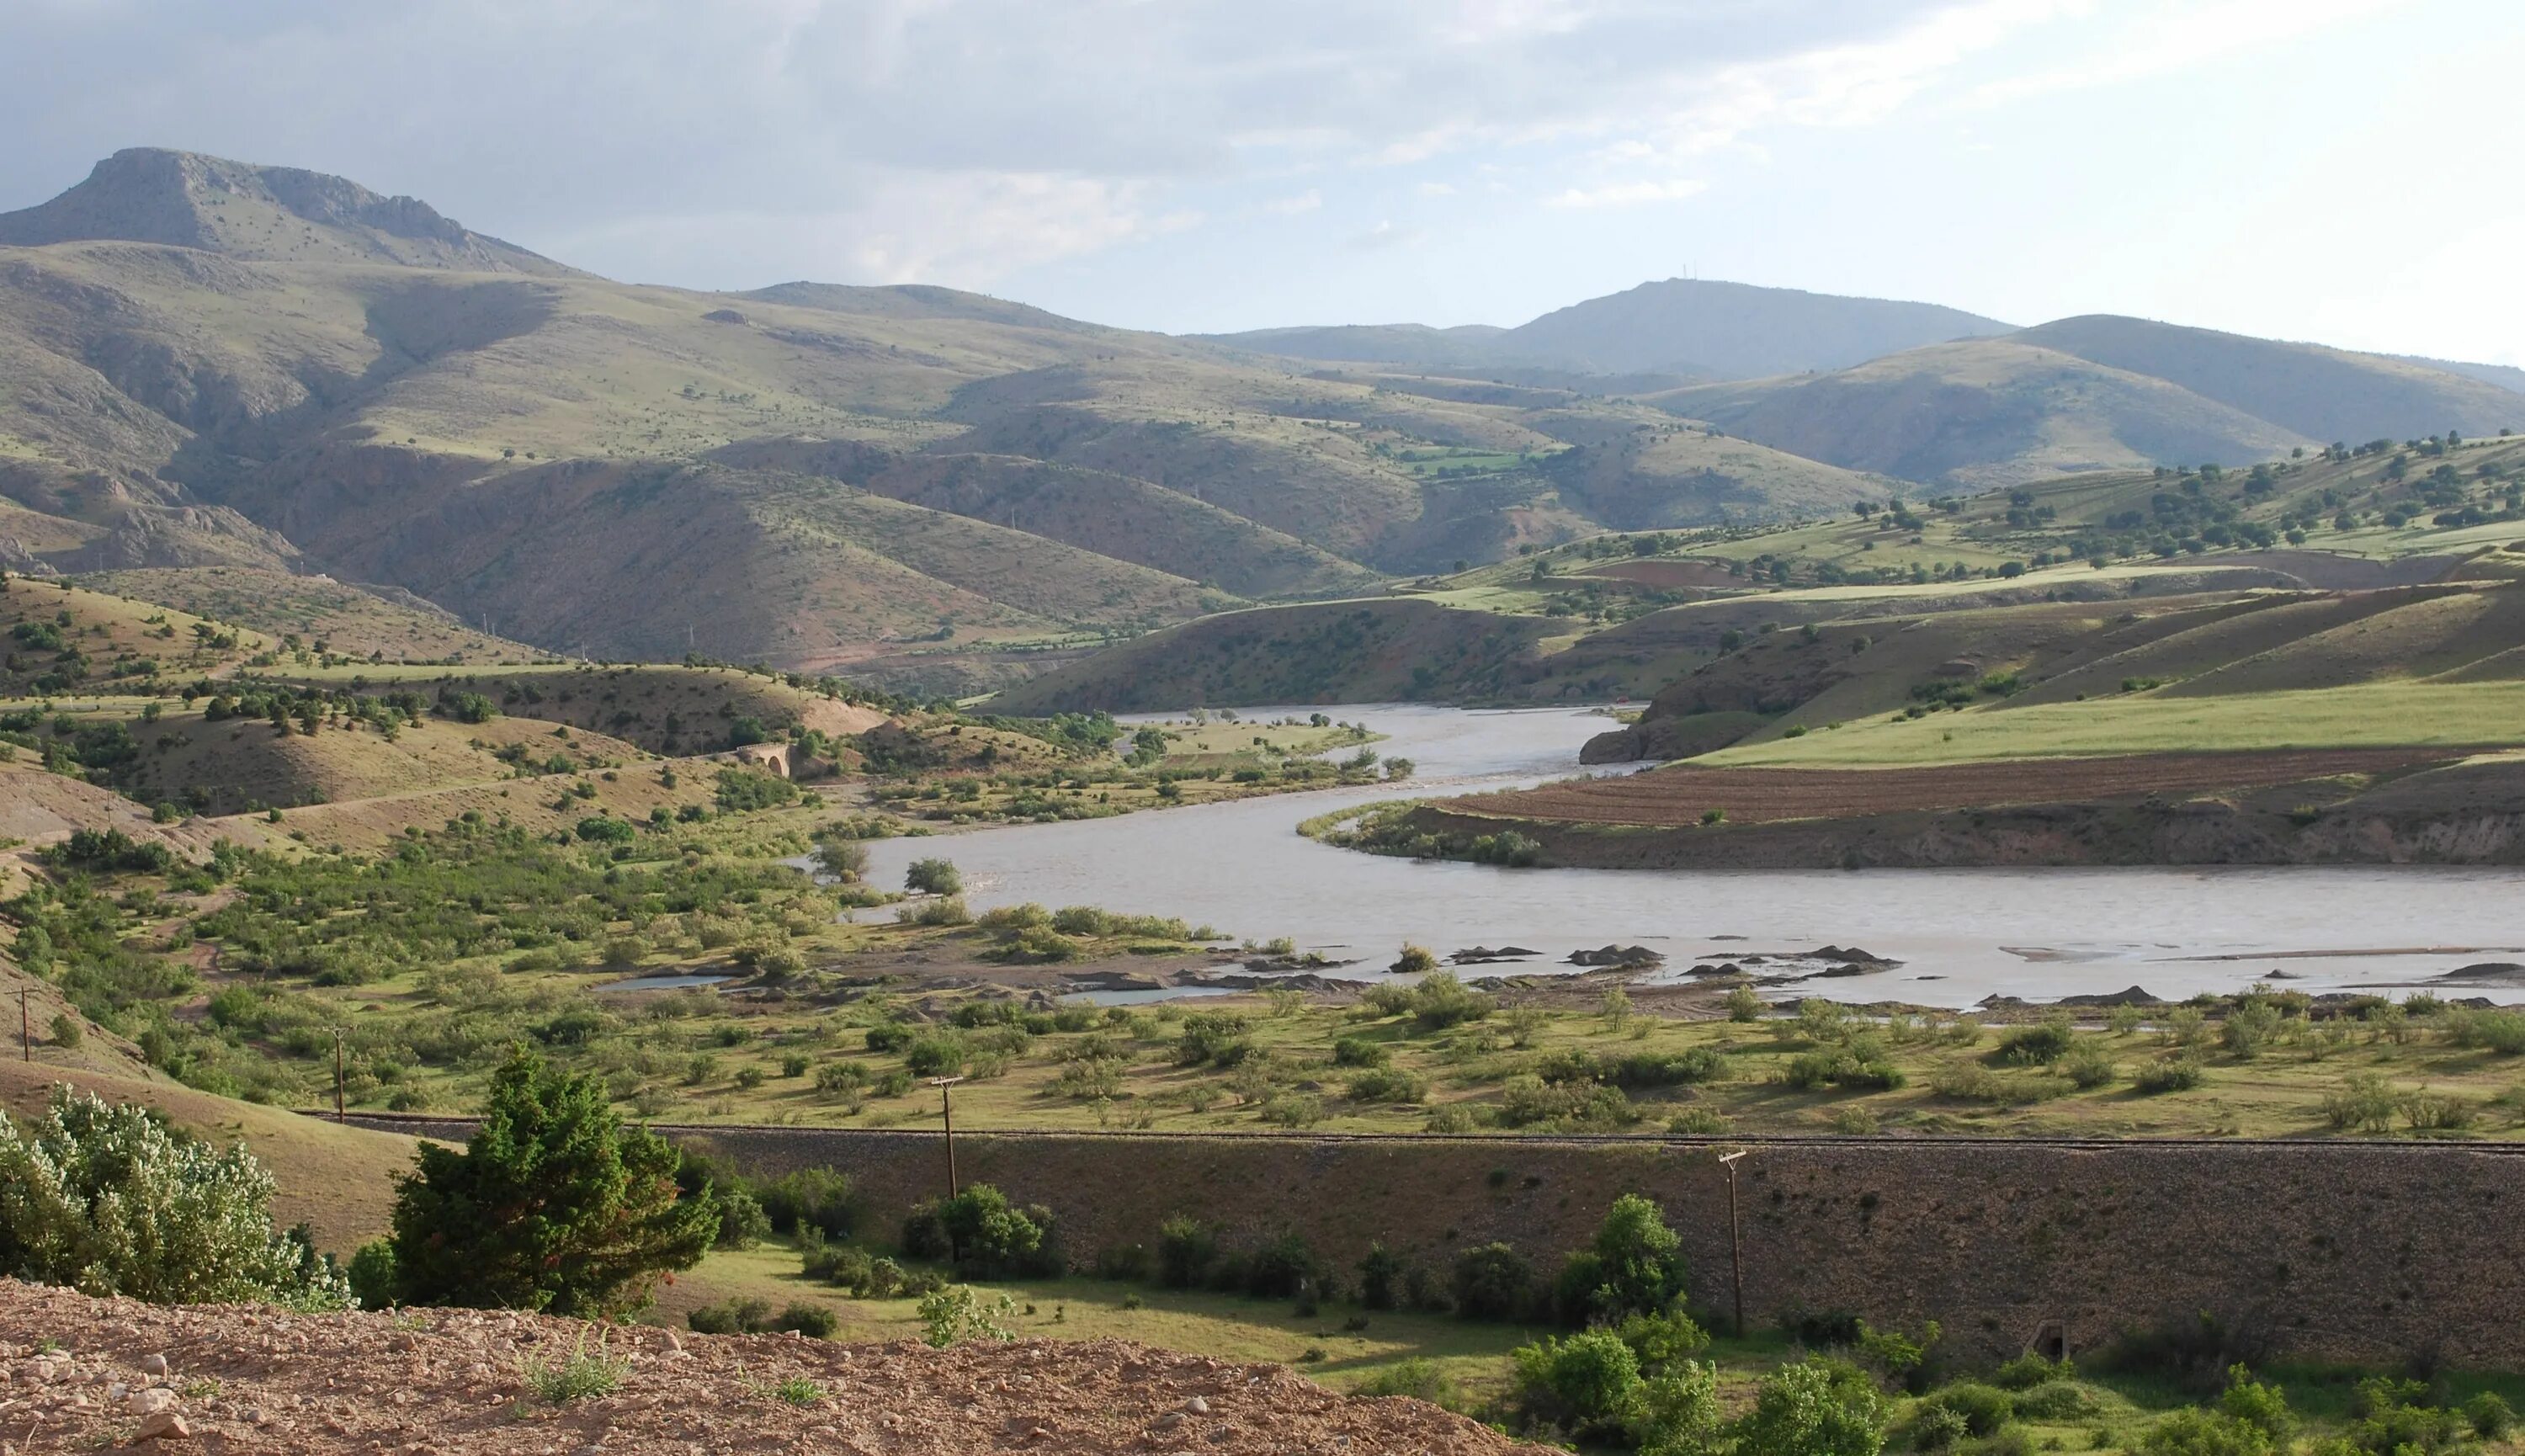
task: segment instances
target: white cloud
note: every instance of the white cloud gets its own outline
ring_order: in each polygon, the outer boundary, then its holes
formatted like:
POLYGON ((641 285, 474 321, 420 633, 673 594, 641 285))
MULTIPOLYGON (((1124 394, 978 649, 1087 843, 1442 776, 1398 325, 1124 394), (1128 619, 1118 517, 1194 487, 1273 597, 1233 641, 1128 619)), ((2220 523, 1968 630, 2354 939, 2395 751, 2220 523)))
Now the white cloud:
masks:
POLYGON ((1612 184, 1591 188, 1569 188, 1546 199, 1548 206, 1565 208, 1616 207, 1683 200, 1705 191, 1708 183, 1697 179, 1671 179, 1660 181, 1641 181, 1612 184))
POLYGON ((1348 240, 1354 249, 1376 250, 1416 244, 1426 236, 1425 230, 1399 226, 1390 221, 1381 221, 1348 240))
POLYGON ((2410 0, 2186 0, 2181 4, 2161 1, 2144 13, 2124 12, 2118 30, 2076 65, 1994 80, 1975 87, 1966 100, 1974 106, 1997 106, 2039 95, 2114 84, 2186 71, 2237 57, 2300 35, 2392 10, 2409 8, 2410 0))
POLYGON ((1271 200, 1262 204, 1262 210, 1275 215, 1292 216, 1319 210, 1323 204, 1320 190, 1311 189, 1303 193, 1271 200))

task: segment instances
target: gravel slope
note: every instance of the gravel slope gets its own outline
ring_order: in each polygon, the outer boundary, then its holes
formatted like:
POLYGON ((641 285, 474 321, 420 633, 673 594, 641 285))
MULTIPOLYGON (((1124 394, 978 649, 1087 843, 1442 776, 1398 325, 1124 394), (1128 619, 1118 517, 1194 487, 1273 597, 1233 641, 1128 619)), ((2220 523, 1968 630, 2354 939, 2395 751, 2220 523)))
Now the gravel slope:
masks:
POLYGON ((253 1307, 162 1307, 0 1280, 0 1450, 8 1456, 91 1449, 133 1441, 156 1450, 446 1453, 726 1453, 767 1451, 934 1456, 979 1452, 1422 1453, 1450 1456, 1536 1450, 1418 1400, 1343 1398, 1275 1365, 1243 1366, 1114 1341, 977 1343, 940 1351, 910 1343, 851 1347, 788 1336, 701 1336, 468 1309, 305 1316, 253 1307), (567 1361, 583 1348, 624 1361, 618 1390, 555 1405, 536 1397, 524 1372, 567 1361), (803 1377, 825 1393, 793 1406, 774 1387, 803 1377))

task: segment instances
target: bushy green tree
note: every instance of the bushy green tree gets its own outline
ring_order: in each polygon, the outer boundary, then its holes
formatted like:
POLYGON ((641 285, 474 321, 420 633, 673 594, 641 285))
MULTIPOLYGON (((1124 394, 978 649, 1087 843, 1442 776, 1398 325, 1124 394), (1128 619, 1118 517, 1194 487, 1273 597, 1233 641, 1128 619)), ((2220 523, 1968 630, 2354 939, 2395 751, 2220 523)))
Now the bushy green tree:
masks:
POLYGON ((1560 1339, 1548 1338, 1514 1350, 1518 1405, 1531 1420, 1554 1424, 1575 1432, 1586 1433, 1623 1426, 1637 1413, 1644 1383, 1636 1354, 1619 1336, 1607 1330, 1591 1330, 1560 1339))
POLYGON ((681 1197, 675 1179, 680 1158, 671 1146, 644 1129, 623 1127, 596 1078, 567 1074, 520 1049, 493 1077, 485 1119, 463 1152, 424 1143, 415 1173, 402 1180, 392 1217, 395 1289, 401 1302, 528 1309, 574 1316, 612 1316, 640 1307, 658 1274, 695 1266, 718 1238, 721 1214, 710 1196, 681 1197))
POLYGON ((993 1185, 975 1182, 949 1199, 931 1201, 916 1208, 907 1221, 903 1242, 906 1251, 917 1256, 950 1256, 960 1272, 978 1279, 1057 1274, 1059 1261, 1051 1243, 1051 1213, 1040 1207, 1019 1209, 993 1185))
POLYGON ((962 875, 951 861, 933 857, 915 860, 907 869, 906 886, 910 891, 946 896, 960 894, 963 888, 962 875))
POLYGON ((1457 1258, 1453 1273, 1453 1289, 1458 1312, 1469 1319, 1512 1319, 1520 1315, 1532 1297, 1533 1274, 1530 1264, 1506 1242, 1494 1242, 1466 1250, 1457 1258))
POLYGON ((1677 1303, 1685 1293, 1686 1267, 1678 1235, 1666 1224, 1659 1204, 1639 1194, 1625 1194, 1613 1203, 1590 1246, 1571 1255, 1556 1288, 1563 1318, 1573 1323, 1662 1313, 1677 1303))
POLYGON ((1855 1367, 1837 1360, 1812 1359, 1781 1367, 1759 1383, 1755 1407, 1736 1424, 1738 1449, 1769 1456, 1877 1456, 1885 1442, 1886 1404, 1873 1382, 1855 1367))
POLYGON ((55 1086, 45 1114, 23 1132, 0 1113, 0 1274, 39 1282, 69 1285, 94 1295, 120 1295, 163 1303, 272 1301, 303 1308, 338 1308, 350 1302, 350 1285, 329 1265, 317 1259, 303 1237, 275 1232, 268 1213, 274 1180, 240 1143, 223 1151, 177 1135, 140 1106, 108 1104, 93 1094, 55 1086))

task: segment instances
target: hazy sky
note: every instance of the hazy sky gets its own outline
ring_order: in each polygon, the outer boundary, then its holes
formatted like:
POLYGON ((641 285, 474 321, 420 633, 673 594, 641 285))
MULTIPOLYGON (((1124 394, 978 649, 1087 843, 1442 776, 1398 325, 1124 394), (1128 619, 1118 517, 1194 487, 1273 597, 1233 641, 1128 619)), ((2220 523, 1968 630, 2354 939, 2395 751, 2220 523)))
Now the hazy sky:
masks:
POLYGON ((1182 331, 1343 322, 1514 323, 1574 300, 1678 275, 1943 302, 2018 323, 2105 311, 2367 348, 2524 364, 2525 107, 2514 98, 2525 0, 0 0, 0 209, 41 201, 122 145, 164 145, 341 173, 566 261, 621 278, 734 289, 793 278, 953 283, 1108 323, 1182 331))

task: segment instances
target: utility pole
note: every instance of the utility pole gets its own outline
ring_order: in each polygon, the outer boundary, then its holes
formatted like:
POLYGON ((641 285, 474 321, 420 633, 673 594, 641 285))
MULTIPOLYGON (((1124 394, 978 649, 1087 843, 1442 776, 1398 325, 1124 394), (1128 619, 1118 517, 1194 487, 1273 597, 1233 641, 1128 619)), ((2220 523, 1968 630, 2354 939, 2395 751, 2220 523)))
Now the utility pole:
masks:
POLYGON ((1750 1149, 1741 1149, 1736 1152, 1720 1155, 1717 1161, 1727 1176, 1733 1300, 1733 1321, 1736 1337, 1742 1338, 1746 1331, 1737 1175, 1736 1162, 1749 1154, 1750 1149))
POLYGON ((343 1038, 343 1028, 335 1027, 332 1030, 334 1046, 334 1095, 337 1123, 346 1121, 344 1084, 345 1080, 343 1038))
POLYGON ((950 1088, 965 1079, 962 1076, 931 1079, 929 1084, 940 1088, 942 1100, 942 1117, 944 1121, 948 1191, 951 1199, 958 1196, 959 1189, 953 1140, 952 1096, 950 1088))
POLYGON ((17 993, 21 1002, 22 1020, 22 1060, 31 1063, 31 1027, 29 1007, 31 988, 23 988, 17 993))

